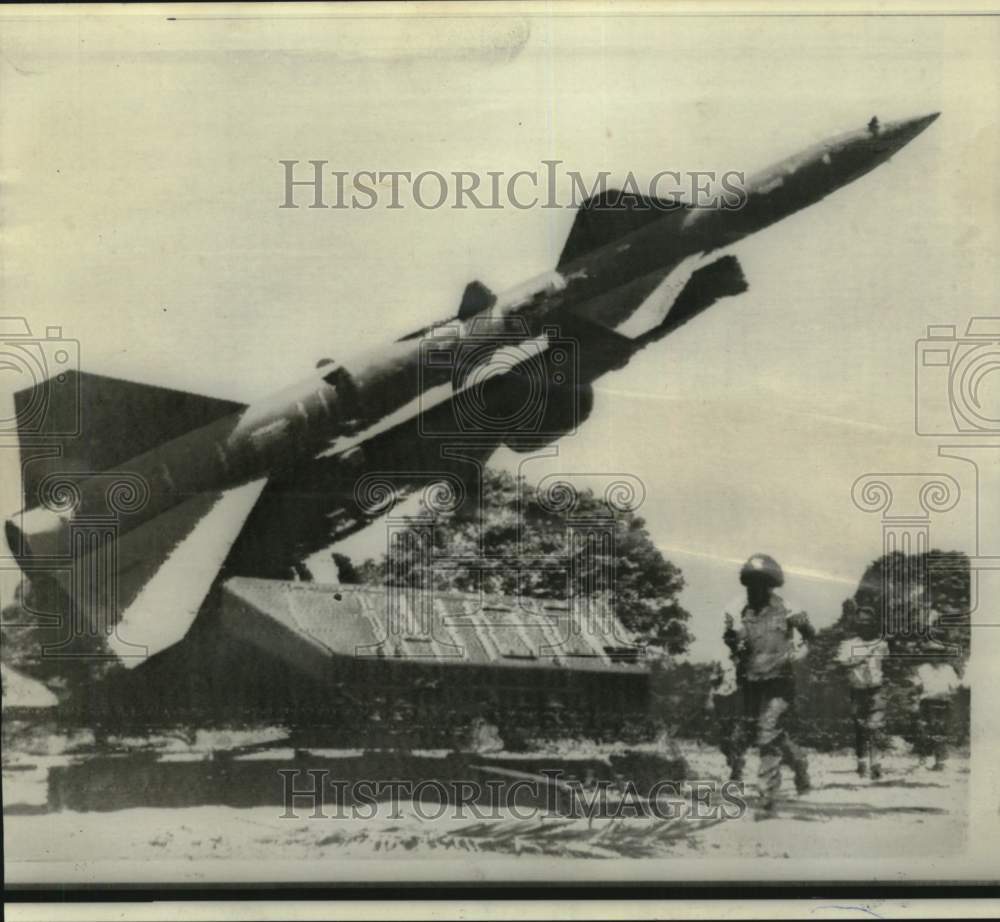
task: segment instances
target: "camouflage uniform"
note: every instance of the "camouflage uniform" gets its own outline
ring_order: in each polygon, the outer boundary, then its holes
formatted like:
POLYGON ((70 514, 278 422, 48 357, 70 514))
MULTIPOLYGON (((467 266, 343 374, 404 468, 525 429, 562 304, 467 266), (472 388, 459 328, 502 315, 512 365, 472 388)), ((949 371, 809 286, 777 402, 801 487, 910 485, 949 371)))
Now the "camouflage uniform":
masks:
POLYGON ((755 738, 760 754, 759 784, 761 791, 761 805, 765 810, 771 807, 781 783, 780 763, 785 762, 794 770, 796 789, 801 793, 809 789, 808 767, 805 755, 789 736, 786 723, 794 698, 794 630, 806 640, 811 640, 815 633, 805 612, 792 613, 778 594, 772 594, 763 609, 755 610, 748 605, 743 608, 739 624, 727 628, 723 637, 738 662, 743 704, 743 715, 738 736, 733 745, 734 759, 741 767, 747 749, 755 738))

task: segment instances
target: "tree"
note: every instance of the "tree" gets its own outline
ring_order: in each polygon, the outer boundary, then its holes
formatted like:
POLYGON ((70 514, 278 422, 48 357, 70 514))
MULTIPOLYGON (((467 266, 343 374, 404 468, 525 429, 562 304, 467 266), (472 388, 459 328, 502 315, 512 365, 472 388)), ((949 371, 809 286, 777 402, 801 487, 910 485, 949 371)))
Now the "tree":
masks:
POLYGON ((937 645, 944 644, 954 648, 962 661, 968 658, 970 639, 970 567, 968 557, 960 552, 945 552, 934 550, 920 555, 907 555, 899 551, 881 557, 868 567, 853 598, 856 607, 870 606, 882 620, 886 636, 895 652, 923 661, 940 655, 937 645))
POLYGON ((413 522, 378 566, 357 568, 366 576, 387 585, 555 599, 608 596, 620 623, 640 641, 674 654, 684 653, 692 638, 687 626, 690 615, 676 599, 685 585, 680 569, 664 558, 650 537, 643 519, 628 508, 621 510, 589 490, 572 491, 572 504, 564 502, 568 495, 541 494, 535 486, 508 473, 486 469, 481 486, 481 504, 466 503, 451 511, 430 511, 425 505, 423 516, 413 522))
POLYGON ((360 582, 358 570, 348 556, 342 553, 337 552, 333 552, 331 556, 338 570, 338 576, 340 583, 347 585, 360 582))
MULTIPOLYGON (((802 738, 824 749, 848 745, 851 734, 848 684, 843 670, 836 664, 836 655, 842 641, 856 635, 855 618, 858 608, 871 607, 882 622, 882 634, 889 643, 890 655, 883 662, 887 731, 914 742, 920 739, 915 693, 909 678, 922 662, 948 660, 961 672, 968 658, 970 639, 970 562, 964 553, 934 551, 914 556, 897 551, 874 560, 866 569, 854 594, 844 600, 841 617, 831 626, 819 632, 799 673, 798 707, 802 738)), ((967 697, 960 698, 961 723, 957 735, 961 739, 967 736, 967 697)))

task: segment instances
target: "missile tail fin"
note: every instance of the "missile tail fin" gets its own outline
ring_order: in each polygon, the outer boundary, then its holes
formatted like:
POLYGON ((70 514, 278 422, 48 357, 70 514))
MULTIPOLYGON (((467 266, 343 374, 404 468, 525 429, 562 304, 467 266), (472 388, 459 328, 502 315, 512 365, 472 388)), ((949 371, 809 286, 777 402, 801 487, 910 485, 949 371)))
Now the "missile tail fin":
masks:
POLYGON ((467 285, 464 291, 457 315, 459 320, 464 320, 492 306, 496 301, 496 296, 488 287, 478 280, 474 280, 467 285))
POLYGON ((26 510, 39 506, 38 486, 51 473, 74 474, 106 471, 176 437, 244 408, 241 403, 89 373, 68 370, 46 379, 39 375, 34 385, 14 393, 14 411, 21 451, 22 469, 22 508, 26 510))
POLYGON ((639 348, 672 332, 698 315, 722 298, 735 296, 744 293, 749 287, 741 265, 736 257, 730 254, 698 268, 691 274, 686 283, 669 307, 660 323, 637 338, 635 343, 639 348))
POLYGON ((108 646, 128 669, 140 665, 148 658, 177 643, 185 637, 267 482, 267 477, 228 490, 192 497, 189 501, 120 538, 115 552, 119 567, 104 604, 118 609, 120 616, 112 634, 108 637, 108 646))
POLYGON ((686 212, 687 205, 618 190, 607 190, 589 198, 580 206, 556 267, 560 269, 578 258, 624 237, 633 232, 670 215, 678 222, 686 212))
POLYGON ((577 322, 586 321, 594 331, 604 330, 600 338, 595 334, 588 339, 602 338, 605 348, 628 355, 649 342, 655 341, 687 322, 720 299, 746 292, 748 285, 736 256, 726 255, 706 264, 704 254, 696 254, 682 261, 669 272, 657 272, 639 278, 612 292, 571 307, 559 319, 574 336, 577 322), (620 348, 619 343, 630 344, 628 348, 620 348))

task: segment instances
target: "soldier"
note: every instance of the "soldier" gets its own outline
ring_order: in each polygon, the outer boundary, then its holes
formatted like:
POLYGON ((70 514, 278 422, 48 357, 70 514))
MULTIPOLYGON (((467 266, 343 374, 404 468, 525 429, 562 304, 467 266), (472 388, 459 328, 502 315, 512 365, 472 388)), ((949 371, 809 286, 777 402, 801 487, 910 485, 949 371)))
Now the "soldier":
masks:
POLYGON ((944 771, 949 753, 949 746, 954 730, 955 698, 963 684, 954 664, 959 660, 947 658, 948 648, 941 643, 933 643, 927 648, 943 658, 921 664, 910 680, 918 692, 918 704, 921 729, 924 737, 918 748, 922 755, 934 754, 933 771, 944 771))
POLYGON ((878 620, 873 609, 864 607, 857 609, 854 618, 856 634, 845 639, 840 645, 836 660, 846 670, 850 688, 858 776, 864 778, 870 772, 872 780, 878 780, 881 776, 880 754, 883 747, 883 731, 885 719, 885 700, 883 686, 882 660, 890 654, 888 642, 879 636, 878 620))
POLYGON ((743 702, 743 718, 740 737, 735 748, 742 752, 750 745, 755 731, 760 755, 759 782, 761 798, 756 817, 763 818, 774 814, 774 801, 781 782, 780 765, 784 761, 793 769, 797 791, 801 794, 810 789, 807 761, 804 754, 790 738, 785 723, 795 692, 793 666, 795 657, 794 630, 808 643, 816 634, 805 612, 793 613, 773 590, 783 585, 783 573, 778 563, 768 555, 757 554, 748 559, 740 573, 740 581, 746 588, 748 602, 742 610, 739 625, 735 625, 732 615, 726 613, 724 639, 736 661, 743 702))

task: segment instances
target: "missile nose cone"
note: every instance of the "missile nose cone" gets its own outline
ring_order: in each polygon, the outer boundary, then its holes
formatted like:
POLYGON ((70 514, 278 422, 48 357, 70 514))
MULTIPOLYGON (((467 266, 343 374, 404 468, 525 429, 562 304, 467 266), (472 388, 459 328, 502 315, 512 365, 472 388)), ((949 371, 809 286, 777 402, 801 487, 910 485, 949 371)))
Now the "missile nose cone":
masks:
POLYGON ((915 136, 924 130, 940 116, 941 112, 934 112, 929 114, 909 120, 909 124, 912 129, 912 136, 915 136))
POLYGON ((889 147, 893 152, 903 147, 921 133, 940 116, 940 112, 934 112, 923 116, 891 122, 879 126, 877 119, 873 118, 869 126, 869 132, 889 147))

